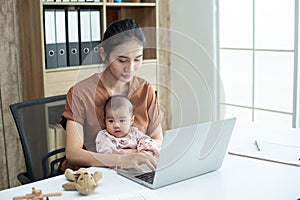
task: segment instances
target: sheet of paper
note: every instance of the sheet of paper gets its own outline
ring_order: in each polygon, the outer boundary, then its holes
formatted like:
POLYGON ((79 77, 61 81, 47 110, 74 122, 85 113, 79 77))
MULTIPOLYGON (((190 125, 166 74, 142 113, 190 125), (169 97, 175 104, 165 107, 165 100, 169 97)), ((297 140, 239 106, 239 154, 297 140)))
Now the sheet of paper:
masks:
POLYGON ((263 141, 261 140, 256 140, 247 144, 243 143, 245 144, 238 146, 237 145, 233 146, 229 149, 229 153, 231 154, 249 157, 256 158, 264 160, 276 162, 293 165, 300 166, 300 143, 299 146, 298 146, 282 144, 263 141))
POLYGON ((293 146, 275 143, 273 143, 257 140, 257 146, 258 144, 260 150, 259 154, 260 154, 265 157, 268 158, 278 161, 287 162, 285 163, 299 164, 300 166, 300 146, 293 146))

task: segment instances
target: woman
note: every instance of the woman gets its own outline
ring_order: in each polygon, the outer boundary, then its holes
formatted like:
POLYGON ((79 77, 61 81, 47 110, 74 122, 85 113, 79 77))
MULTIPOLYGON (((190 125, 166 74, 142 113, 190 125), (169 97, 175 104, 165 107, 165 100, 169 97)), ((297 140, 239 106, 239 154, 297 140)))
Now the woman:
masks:
POLYGON ((133 125, 156 141, 160 147, 163 137, 160 123, 162 118, 162 113, 159 111, 154 91, 151 84, 140 78, 133 76, 134 72, 142 66, 143 54, 143 49, 145 45, 145 37, 143 32, 136 22, 129 19, 113 22, 107 29, 104 34, 100 49, 100 55, 106 66, 105 70, 101 73, 95 74, 73 86, 68 92, 65 110, 62 116, 63 118, 62 123, 66 128, 66 157, 69 164, 77 166, 101 166, 127 168, 135 168, 142 171, 141 164, 145 164, 154 171, 156 164, 156 160, 151 153, 142 153, 135 150, 127 150, 125 154, 102 154, 96 153, 95 143, 95 139, 98 132, 105 128, 103 112, 104 104, 109 97, 113 95, 123 95, 129 98, 135 108, 135 119, 133 125))

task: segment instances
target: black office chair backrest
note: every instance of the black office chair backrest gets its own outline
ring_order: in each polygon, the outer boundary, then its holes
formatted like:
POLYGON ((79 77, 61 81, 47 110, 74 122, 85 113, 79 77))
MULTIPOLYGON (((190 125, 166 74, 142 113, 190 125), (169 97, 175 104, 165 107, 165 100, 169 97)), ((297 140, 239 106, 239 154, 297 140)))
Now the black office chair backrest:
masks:
POLYGON ((65 139, 64 130, 59 124, 63 110, 65 105, 66 95, 56 96, 33 100, 18 103, 10 105, 10 109, 14 118, 21 142, 26 164, 26 172, 18 175, 19 181, 24 184, 47 178, 55 175, 55 166, 60 159, 64 155, 65 139))

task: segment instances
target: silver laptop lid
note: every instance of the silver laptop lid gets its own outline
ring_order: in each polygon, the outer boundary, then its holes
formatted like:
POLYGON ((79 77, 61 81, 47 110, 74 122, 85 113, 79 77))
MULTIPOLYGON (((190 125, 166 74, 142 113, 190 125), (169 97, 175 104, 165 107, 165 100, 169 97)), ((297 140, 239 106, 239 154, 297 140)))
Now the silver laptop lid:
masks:
POLYGON ((170 130, 165 133, 164 139, 158 164, 154 181, 155 188, 203 174, 216 170, 221 167, 229 142, 236 119, 232 118, 233 119, 228 119, 201 124, 170 130))

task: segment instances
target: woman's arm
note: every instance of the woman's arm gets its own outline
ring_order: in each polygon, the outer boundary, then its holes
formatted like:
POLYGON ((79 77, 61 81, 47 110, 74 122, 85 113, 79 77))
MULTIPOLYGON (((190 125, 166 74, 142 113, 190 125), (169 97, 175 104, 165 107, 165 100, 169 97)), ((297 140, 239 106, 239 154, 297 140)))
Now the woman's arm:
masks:
POLYGON ((155 170, 156 166, 156 161, 151 155, 142 153, 137 153, 115 154, 105 154, 88 151, 83 149, 83 129, 82 125, 74 121, 68 120, 66 128, 66 157, 69 163, 73 165, 82 166, 88 166, 115 167, 113 166, 124 168, 135 168, 140 171, 144 170, 139 166, 142 164, 146 164, 150 169, 155 170))
POLYGON ((159 125, 153 132, 148 135, 152 136, 150 137, 156 141, 158 147, 161 147, 163 139, 163 135, 161 125, 159 125))

